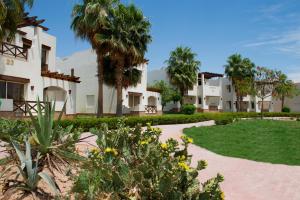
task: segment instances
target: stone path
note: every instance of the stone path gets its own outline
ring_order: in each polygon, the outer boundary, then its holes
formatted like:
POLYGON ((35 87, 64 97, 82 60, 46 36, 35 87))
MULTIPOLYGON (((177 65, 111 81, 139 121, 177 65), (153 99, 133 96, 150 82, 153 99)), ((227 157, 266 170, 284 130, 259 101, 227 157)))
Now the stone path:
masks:
MULTIPOLYGON (((219 172, 224 176, 225 180, 221 186, 225 193, 226 199, 231 200, 300 200, 300 166, 292 166, 277 164, 272 164, 252 161, 243 159, 228 157, 216 154, 198 146, 190 144, 189 153, 193 155, 192 165, 195 166, 197 161, 201 159, 208 161, 208 167, 200 173, 200 179, 202 183, 209 178, 214 177, 219 172)), ((204 122, 190 124, 168 125, 164 125, 156 126, 162 128, 162 134, 161 138, 163 141, 169 138, 179 139, 182 134, 183 129, 195 126, 208 126, 213 125, 214 121, 210 121, 204 122)))

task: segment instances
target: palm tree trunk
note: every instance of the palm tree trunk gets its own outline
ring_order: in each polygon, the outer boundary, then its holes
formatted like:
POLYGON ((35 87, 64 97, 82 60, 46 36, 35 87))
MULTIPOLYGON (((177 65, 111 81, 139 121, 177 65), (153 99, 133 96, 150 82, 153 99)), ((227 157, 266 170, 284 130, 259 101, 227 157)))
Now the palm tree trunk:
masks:
POLYGON ((184 103, 184 97, 185 93, 184 95, 185 91, 184 93, 185 90, 182 88, 180 88, 181 97, 180 102, 180 107, 182 107, 184 103))
POLYGON ((116 72, 115 76, 116 80, 117 98, 117 104, 116 115, 118 116, 122 116, 122 109, 123 105, 122 94, 122 90, 123 86, 122 88, 123 74, 123 68, 124 62, 122 61, 121 60, 118 64, 117 69, 116 67, 116 72))
POLYGON ((98 81, 98 101, 97 114, 97 118, 102 117, 103 117, 103 90, 104 74, 103 69, 104 71, 103 62, 104 62, 103 57, 99 51, 96 51, 97 55, 97 63, 98 81))
POLYGON ((282 94, 281 103, 281 112, 283 109, 285 100, 285 96, 283 95, 282 94))

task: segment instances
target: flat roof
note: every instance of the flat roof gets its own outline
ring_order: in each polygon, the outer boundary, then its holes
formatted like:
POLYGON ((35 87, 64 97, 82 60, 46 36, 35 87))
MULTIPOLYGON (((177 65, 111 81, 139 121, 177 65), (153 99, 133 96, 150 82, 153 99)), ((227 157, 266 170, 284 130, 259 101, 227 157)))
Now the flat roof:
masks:
POLYGON ((208 72, 202 72, 198 74, 198 77, 201 78, 202 73, 204 76, 204 78, 209 78, 207 79, 217 77, 222 77, 225 75, 221 74, 208 72))

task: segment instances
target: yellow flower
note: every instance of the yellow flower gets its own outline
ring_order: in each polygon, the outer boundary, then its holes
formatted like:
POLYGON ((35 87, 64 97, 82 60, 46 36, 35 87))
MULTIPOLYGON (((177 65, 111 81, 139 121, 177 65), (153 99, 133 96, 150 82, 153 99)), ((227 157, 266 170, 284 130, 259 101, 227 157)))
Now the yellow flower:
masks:
POLYGON ((110 153, 114 155, 115 156, 119 155, 118 154, 117 150, 114 148, 109 148, 109 147, 105 149, 105 153, 110 153))
POLYGON ((179 161, 182 161, 186 160, 186 157, 183 155, 182 156, 181 155, 179 159, 181 160, 179 161))
POLYGON ((100 152, 99 148, 92 148, 91 151, 91 153, 96 154, 100 152))
POLYGON ((190 169, 190 168, 185 162, 181 161, 178 163, 178 166, 182 169, 186 171, 189 171, 190 169))
POLYGON ((139 144, 143 145, 147 145, 149 142, 146 140, 144 140, 139 142, 141 143, 139 144))
POLYGON ((189 143, 193 143, 193 139, 191 138, 187 138, 187 142, 189 143))
POLYGON ((189 143, 193 143, 193 139, 188 137, 184 135, 183 134, 180 138, 184 141, 183 142, 189 143))
POLYGON ((168 148, 168 144, 164 143, 163 144, 162 142, 161 147, 163 150, 167 150, 168 148))
POLYGON ((221 200, 225 200, 225 195, 223 191, 221 193, 221 200))

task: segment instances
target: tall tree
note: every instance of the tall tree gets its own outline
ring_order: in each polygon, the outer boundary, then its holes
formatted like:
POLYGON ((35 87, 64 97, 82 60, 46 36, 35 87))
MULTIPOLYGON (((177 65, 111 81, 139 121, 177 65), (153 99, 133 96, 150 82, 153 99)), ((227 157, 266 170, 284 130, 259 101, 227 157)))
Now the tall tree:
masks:
POLYGON ((227 63, 225 66, 225 73, 227 77, 231 79, 233 85, 235 90, 237 101, 237 110, 241 112, 241 104, 243 100, 243 97, 249 94, 252 94, 253 88, 253 82, 255 74, 255 64, 248 58, 244 58, 239 54, 233 54, 227 59, 227 63))
POLYGON ((256 71, 255 80, 255 92, 257 96, 261 101, 260 109, 261 111, 261 118, 263 118, 264 107, 264 103, 265 99, 274 95, 274 92, 277 84, 279 80, 279 74, 281 74, 277 71, 269 69, 265 67, 257 67, 256 71))
MULTIPOLYGON (((184 96, 186 91, 193 87, 197 82, 198 78, 198 73, 201 62, 196 59, 197 54, 193 53, 191 49, 192 48, 184 47, 177 47, 175 50, 170 53, 170 58, 166 61, 167 65, 166 71, 170 80, 170 83, 176 87, 179 91, 181 96, 183 97, 184 96)), ((180 100, 181 106, 183 103, 183 99, 180 100)))
POLYGON ((103 116, 103 94, 104 72, 103 74, 104 66, 104 57, 109 51, 108 47, 102 43, 102 39, 96 36, 99 34, 106 34, 109 29, 109 21, 113 13, 113 9, 118 6, 119 2, 118 0, 83 0, 80 4, 76 4, 73 9, 72 16, 73 20, 71 26, 77 37, 81 39, 86 40, 91 44, 92 48, 96 53, 97 57, 97 66, 98 88, 98 98, 97 117, 103 116))
POLYGON ((2 41, 5 39, 9 40, 13 39, 16 33, 19 24, 22 22, 24 15, 25 6, 32 7, 33 3, 33 0, 0 0, 0 41, 2 41))
POLYGON ((108 56, 112 62, 112 64, 115 68, 115 80, 117 92, 117 116, 122 116, 122 96, 123 80, 124 70, 133 66, 136 66, 145 62, 144 55, 147 50, 147 45, 151 42, 150 29, 150 23, 144 16, 141 10, 132 5, 133 4, 126 6, 120 3, 113 11, 111 19, 110 17, 108 23, 109 30, 105 33, 100 33, 96 35, 96 39, 101 40, 101 44, 107 46, 109 50, 108 56))
POLYGON ((299 95, 299 90, 298 90, 296 85, 290 80, 288 80, 287 76, 281 72, 279 72, 278 82, 275 87, 275 92, 274 94, 277 99, 280 99, 281 103, 281 110, 283 109, 285 101, 285 98, 292 98, 297 95, 299 95))
MULTIPOLYGON (((142 71, 135 67, 136 66, 131 66, 133 67, 124 68, 123 73, 122 86, 123 88, 127 88, 130 86, 136 86, 140 81, 142 77, 142 71)), ((104 77, 104 81, 107 85, 115 87, 116 85, 115 73, 116 67, 114 66, 112 61, 111 61, 109 56, 106 56, 104 59, 104 72, 105 76, 104 77)))

